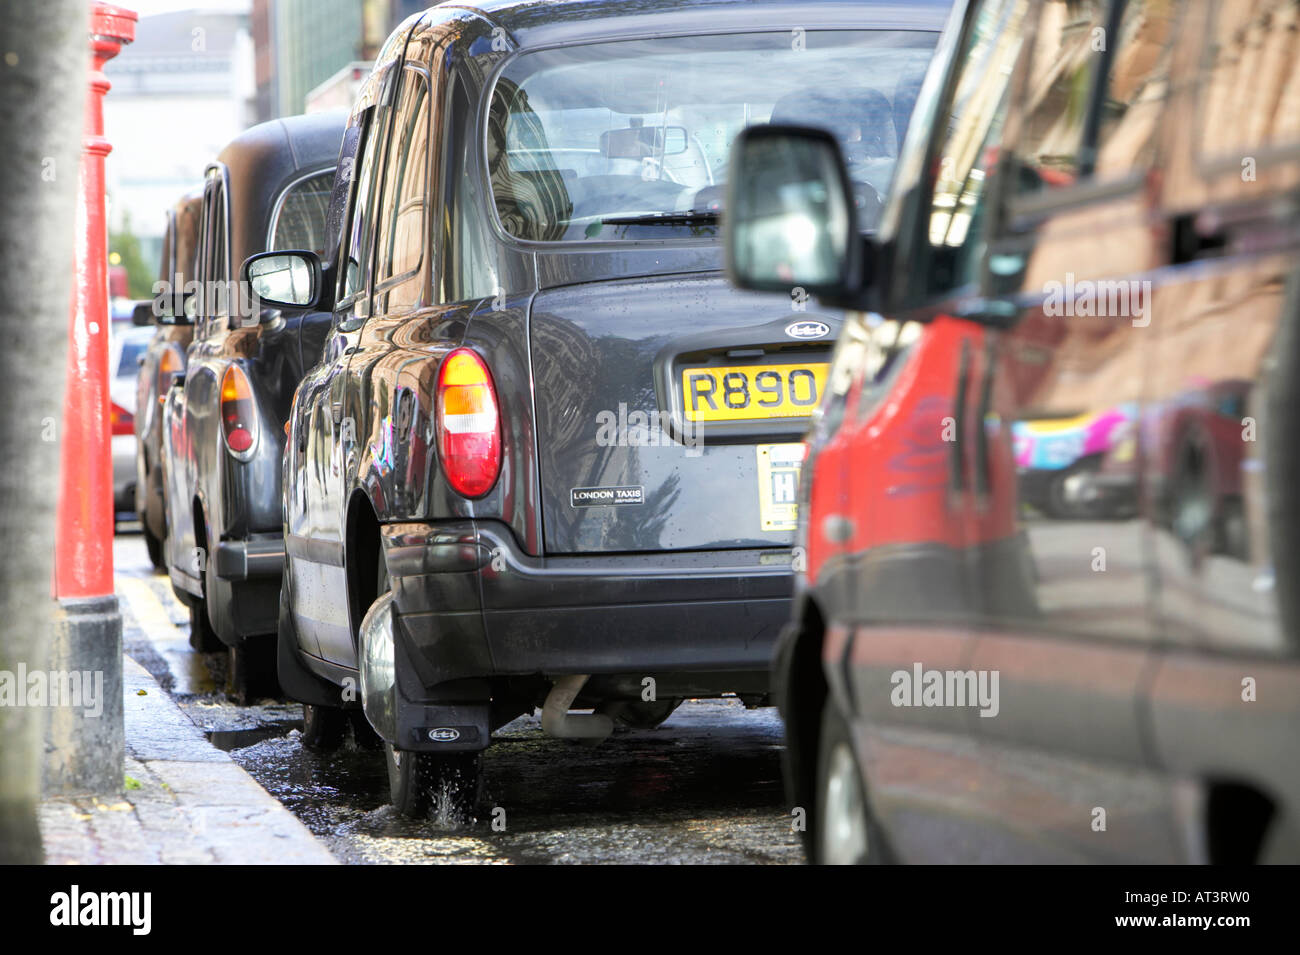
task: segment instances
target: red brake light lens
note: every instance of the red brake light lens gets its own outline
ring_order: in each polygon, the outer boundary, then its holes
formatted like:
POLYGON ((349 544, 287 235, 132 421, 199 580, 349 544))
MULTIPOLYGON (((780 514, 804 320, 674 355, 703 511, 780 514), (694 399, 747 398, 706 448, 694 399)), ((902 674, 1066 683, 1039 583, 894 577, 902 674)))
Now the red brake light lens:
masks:
POLYGON ((110 415, 111 433, 114 436, 134 434, 134 421, 133 414, 114 402, 110 404, 110 415))
POLYGON ((245 373, 237 365, 228 367, 222 379, 221 394, 221 413, 225 443, 230 451, 238 458, 250 453, 256 443, 258 432, 258 422, 251 387, 245 373))
POLYGON ((498 405, 492 378, 486 365, 477 353, 467 348, 457 348, 445 357, 439 369, 436 393, 436 424, 442 469, 453 489, 465 497, 480 497, 490 491, 499 476, 501 461, 501 441, 498 405))

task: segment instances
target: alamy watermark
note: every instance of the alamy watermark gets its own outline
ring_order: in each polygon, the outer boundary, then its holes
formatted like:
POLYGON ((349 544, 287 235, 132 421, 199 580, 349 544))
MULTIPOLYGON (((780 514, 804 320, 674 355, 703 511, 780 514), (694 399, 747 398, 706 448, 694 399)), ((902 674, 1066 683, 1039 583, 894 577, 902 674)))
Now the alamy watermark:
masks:
POLYGON ((1044 314, 1050 317, 1097 317, 1130 318, 1133 327, 1145 327, 1150 324, 1151 282, 1134 280, 1076 280, 1074 272, 1066 272, 1064 282, 1050 281, 1044 284, 1044 314))
POLYGON ((915 662, 911 670, 896 670, 891 675, 890 681, 893 688, 890 695, 891 703, 897 707, 979 707, 981 717, 996 717, 1000 711, 999 692, 999 670, 925 670, 921 662, 915 662))
POLYGON ((666 427, 670 419, 667 414, 661 414, 657 409, 649 411, 629 410, 627 404, 620 402, 616 410, 601 410, 596 416, 597 428, 595 438, 598 447, 656 447, 685 446, 687 457, 697 457, 703 454, 703 428, 697 423, 686 421, 677 429, 677 436, 666 427))
POLYGON ((104 696, 103 687, 104 675, 102 671, 56 671, 28 670, 25 663, 19 662, 16 671, 0 670, 0 707, 47 707, 84 709, 86 718, 99 718, 103 713, 104 696))
POLYGON ((260 322, 263 309, 262 301, 250 283, 242 280, 200 282, 196 280, 183 281, 183 277, 178 273, 173 281, 161 279, 152 284, 154 298, 152 309, 155 319, 160 318, 168 312, 164 303, 170 303, 173 314, 183 309, 186 300, 192 300, 194 314, 198 316, 223 316, 235 320, 240 326, 255 326, 260 322))

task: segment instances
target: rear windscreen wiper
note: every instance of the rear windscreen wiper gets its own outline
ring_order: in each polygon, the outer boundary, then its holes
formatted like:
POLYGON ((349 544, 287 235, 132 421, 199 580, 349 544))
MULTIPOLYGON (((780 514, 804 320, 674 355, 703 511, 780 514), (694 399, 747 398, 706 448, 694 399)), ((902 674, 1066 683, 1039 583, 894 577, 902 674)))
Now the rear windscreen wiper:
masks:
POLYGON ((676 225, 717 224, 720 220, 720 214, 716 211, 687 210, 682 212, 651 213, 635 215, 604 217, 599 221, 606 225, 676 225))

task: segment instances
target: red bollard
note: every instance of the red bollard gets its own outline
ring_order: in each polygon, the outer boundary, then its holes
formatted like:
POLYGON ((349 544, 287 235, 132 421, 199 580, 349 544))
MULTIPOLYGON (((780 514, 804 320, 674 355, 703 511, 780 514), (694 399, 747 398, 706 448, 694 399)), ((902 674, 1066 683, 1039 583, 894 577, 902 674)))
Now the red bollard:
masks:
POLYGON ((112 480, 108 354, 109 325, 104 165, 110 147, 103 135, 102 99, 109 87, 101 67, 134 38, 135 12, 96 2, 91 8, 90 39, 92 57, 84 124, 77 213, 73 300, 70 313, 67 377, 61 438, 61 479, 57 513, 54 589, 58 604, 47 663, 53 673, 81 673, 92 682, 100 707, 50 707, 46 728, 45 793, 119 793, 123 784, 124 740, 122 620, 114 588, 112 548, 114 527, 112 480))
POLYGON ((101 70, 135 36, 136 12, 97 1, 91 8, 90 40, 92 55, 85 113, 80 171, 73 301, 70 314, 67 379, 61 436, 61 482, 57 513, 54 596, 60 599, 110 596, 114 593, 112 552, 114 528, 108 361, 109 310, 106 255, 107 239, 104 162, 111 148, 103 133, 103 98, 111 86, 101 70))

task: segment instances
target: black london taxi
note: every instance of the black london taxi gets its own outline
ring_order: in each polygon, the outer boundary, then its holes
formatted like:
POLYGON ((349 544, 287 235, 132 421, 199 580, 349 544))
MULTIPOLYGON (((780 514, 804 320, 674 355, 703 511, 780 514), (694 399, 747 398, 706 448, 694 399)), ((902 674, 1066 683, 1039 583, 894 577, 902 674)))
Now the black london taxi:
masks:
POLYGON ((203 192, 197 188, 186 194, 167 212, 158 279, 153 300, 137 308, 137 320, 157 326, 142 359, 137 376, 137 395, 134 425, 137 441, 135 503, 150 560, 156 569, 165 571, 166 508, 164 499, 165 483, 162 473, 162 404, 171 388, 174 376, 184 371, 186 351, 192 339, 192 321, 185 315, 183 288, 193 273, 203 192))
POLYGON ((230 650, 232 690, 238 698, 274 691, 275 647, 283 550, 280 483, 286 421, 295 387, 320 354, 328 320, 291 308, 262 308, 236 281, 235 266, 253 253, 282 248, 324 250, 326 213, 346 117, 342 110, 277 120, 249 128, 226 146, 205 173, 195 274, 188 304, 194 323, 183 374, 172 375, 173 385, 164 402, 162 423, 167 512, 166 562, 174 591, 190 608, 192 645, 201 650, 230 650))
POLYGON ((284 464, 285 568, 279 670, 285 691, 307 704, 305 744, 326 747, 340 740, 347 707, 359 704, 387 747, 392 799, 404 813, 471 812, 482 752, 496 727, 540 705, 543 729, 556 737, 602 739, 617 720, 645 727, 662 722, 682 699, 735 693, 754 706, 767 701, 771 646, 789 613, 798 442, 821 392, 840 314, 733 290, 723 278, 719 223, 730 142, 745 125, 797 118, 824 124, 858 160, 863 208, 878 208, 947 4, 745 2, 628 4, 583 0, 567 3, 492 2, 438 6, 407 21, 386 43, 348 123, 356 143, 336 268, 309 254, 275 254, 246 262, 247 276, 264 298, 333 310, 323 361, 298 386, 284 464))

